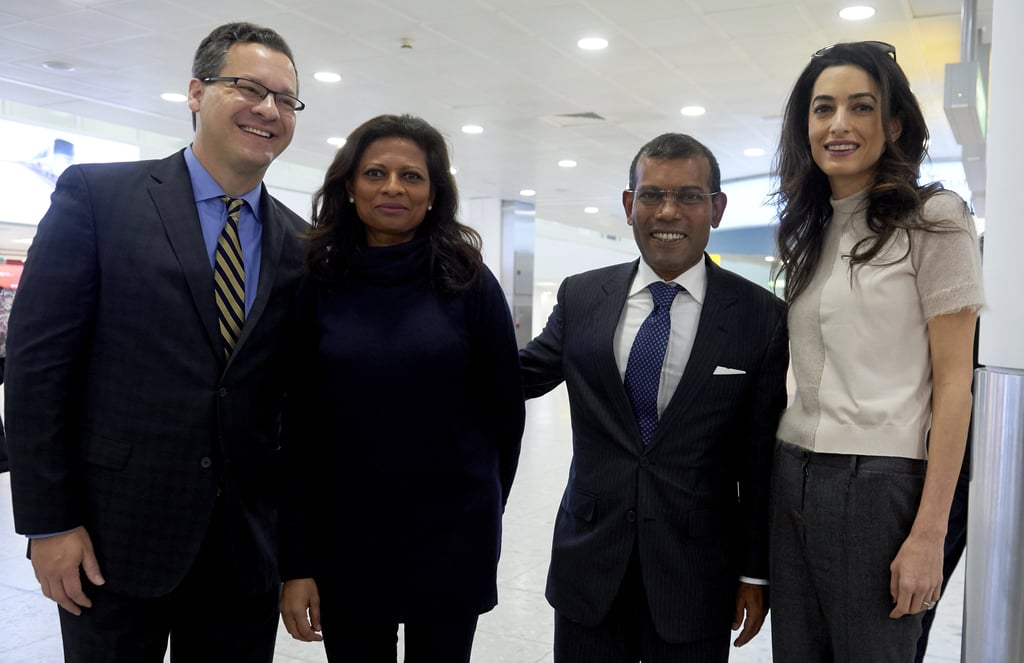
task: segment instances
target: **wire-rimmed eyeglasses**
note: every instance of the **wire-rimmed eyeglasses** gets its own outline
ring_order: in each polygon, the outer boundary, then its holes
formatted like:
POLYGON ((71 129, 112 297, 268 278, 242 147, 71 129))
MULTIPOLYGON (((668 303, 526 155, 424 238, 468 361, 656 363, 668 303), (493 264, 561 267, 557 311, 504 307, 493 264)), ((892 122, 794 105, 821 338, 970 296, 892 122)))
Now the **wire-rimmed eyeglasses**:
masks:
MULTIPOLYGON (((857 42, 849 42, 849 44, 855 44, 864 45, 878 50, 890 56, 896 62, 896 51, 895 46, 886 42, 878 41, 868 40, 857 42)), ((812 54, 811 58, 822 57, 826 54, 838 44, 832 44, 822 48, 812 54)))
POLYGON ((634 189, 626 189, 626 191, 633 194, 634 201, 646 207, 661 207, 670 196, 679 205, 692 207, 700 205, 717 195, 720 191, 706 193, 696 189, 689 188, 665 189, 645 186, 634 189))
POLYGON ((296 97, 288 93, 273 90, 258 82, 244 77, 222 76, 214 76, 201 79, 206 84, 218 82, 230 83, 248 102, 255 103, 262 101, 269 95, 273 95, 275 101, 279 108, 291 112, 298 112, 305 108, 306 104, 296 97))

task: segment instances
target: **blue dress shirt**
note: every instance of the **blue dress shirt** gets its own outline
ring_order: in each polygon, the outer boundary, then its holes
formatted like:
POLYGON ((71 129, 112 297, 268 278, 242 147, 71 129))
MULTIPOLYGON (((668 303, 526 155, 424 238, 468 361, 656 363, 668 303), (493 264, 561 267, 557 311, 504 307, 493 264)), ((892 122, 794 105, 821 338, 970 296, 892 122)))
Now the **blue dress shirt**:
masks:
MULTIPOLYGON (((193 189, 204 241, 211 267, 213 270, 217 241, 227 221, 227 207, 220 198, 225 193, 199 161, 189 145, 184 154, 193 189)), ((245 274, 245 312, 247 316, 250 311, 258 289, 261 252, 262 223, 259 217, 260 201, 262 190, 262 183, 240 197, 246 202, 239 215, 239 238, 242 249, 245 274)), ((211 274, 211 297, 213 297, 213 283, 211 274)))

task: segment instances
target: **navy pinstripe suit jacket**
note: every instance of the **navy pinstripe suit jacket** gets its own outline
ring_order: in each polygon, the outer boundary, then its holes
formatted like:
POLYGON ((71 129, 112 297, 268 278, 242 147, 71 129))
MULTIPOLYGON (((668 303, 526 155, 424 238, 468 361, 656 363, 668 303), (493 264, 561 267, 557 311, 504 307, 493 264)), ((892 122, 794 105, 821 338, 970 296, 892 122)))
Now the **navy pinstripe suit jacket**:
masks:
POLYGON ((164 595, 180 582, 198 553, 217 500, 226 500, 230 538, 237 552, 233 567, 240 588, 266 592, 276 581, 275 500, 283 340, 291 297, 301 274, 304 255, 298 235, 305 223, 264 191, 261 200, 262 262, 256 299, 231 358, 225 362, 218 329, 212 271, 201 234, 191 183, 181 152, 159 161, 72 166, 61 176, 31 248, 9 325, 6 402, 16 529, 23 534, 54 533, 84 525, 90 535, 109 589, 126 595, 152 597, 164 595))
POLYGON ((572 620, 594 627, 608 614, 636 545, 654 623, 661 637, 671 642, 688 642, 721 635, 731 627, 739 575, 767 578, 767 531, 769 480, 776 426, 785 403, 788 344, 784 303, 766 290, 716 265, 705 257, 709 278, 697 334, 684 374, 650 442, 645 448, 615 361, 612 339, 638 262, 608 267, 567 278, 559 289, 557 303, 542 333, 520 352, 526 397, 537 397, 565 381, 571 408, 573 455, 567 485, 556 518, 546 596, 554 608, 572 620), (716 366, 745 372, 715 375, 716 366))

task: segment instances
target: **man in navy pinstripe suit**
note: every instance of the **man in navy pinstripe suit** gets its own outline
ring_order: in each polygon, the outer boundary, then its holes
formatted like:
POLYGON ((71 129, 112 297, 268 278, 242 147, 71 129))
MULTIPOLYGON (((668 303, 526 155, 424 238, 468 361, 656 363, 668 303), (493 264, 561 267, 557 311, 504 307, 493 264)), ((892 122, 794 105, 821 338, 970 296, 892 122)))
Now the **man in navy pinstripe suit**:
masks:
POLYGON ((715 265, 704 252, 711 228, 719 226, 726 204, 716 159, 704 145, 684 134, 664 134, 646 144, 633 161, 622 202, 642 259, 569 277, 560 286, 557 303, 542 333, 520 352, 527 398, 542 395, 564 381, 570 398, 574 456, 555 524, 546 595, 556 612, 555 663, 716 663, 728 660, 730 631, 743 627, 735 643, 742 646, 758 632, 767 614, 767 522, 770 469, 776 425, 786 402, 787 336, 784 303, 764 289, 715 265), (657 384, 657 420, 652 435, 645 441, 624 382, 633 345, 654 305, 648 286, 659 281, 681 287, 670 306, 671 329, 661 369, 643 379, 657 384))

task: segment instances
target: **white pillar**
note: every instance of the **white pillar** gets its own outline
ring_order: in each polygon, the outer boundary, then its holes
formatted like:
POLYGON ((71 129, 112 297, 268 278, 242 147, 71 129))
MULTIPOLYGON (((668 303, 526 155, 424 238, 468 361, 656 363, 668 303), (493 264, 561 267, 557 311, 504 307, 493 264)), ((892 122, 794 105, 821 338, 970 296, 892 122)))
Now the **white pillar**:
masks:
POLYGON ((473 198, 462 202, 462 207, 465 212, 465 223, 473 228, 480 234, 483 241, 483 252, 484 262, 498 278, 508 295, 510 288, 506 287, 502 272, 503 250, 503 241, 501 206, 501 200, 496 198, 473 198))
POLYGON ((505 201, 495 198, 475 198, 463 201, 462 207, 465 212, 465 223, 480 233, 483 243, 483 254, 485 263, 497 277, 509 302, 520 346, 524 345, 532 338, 532 327, 534 260, 534 208, 532 204, 515 201, 505 201))
POLYGON ((1019 0, 994 0, 990 80, 988 140, 986 148, 987 158, 984 275, 987 306, 982 315, 979 362, 984 365, 1024 370, 1024 300, 1021 296, 1024 271, 1021 250, 1024 246, 1024 213, 1022 209, 1020 191, 1021 155, 1024 151, 1024 134, 1021 130, 1021 110, 1024 106, 1024 87, 1022 83, 1020 63, 1024 60, 1024 41, 1019 36, 1024 27, 1024 4, 1019 0))

